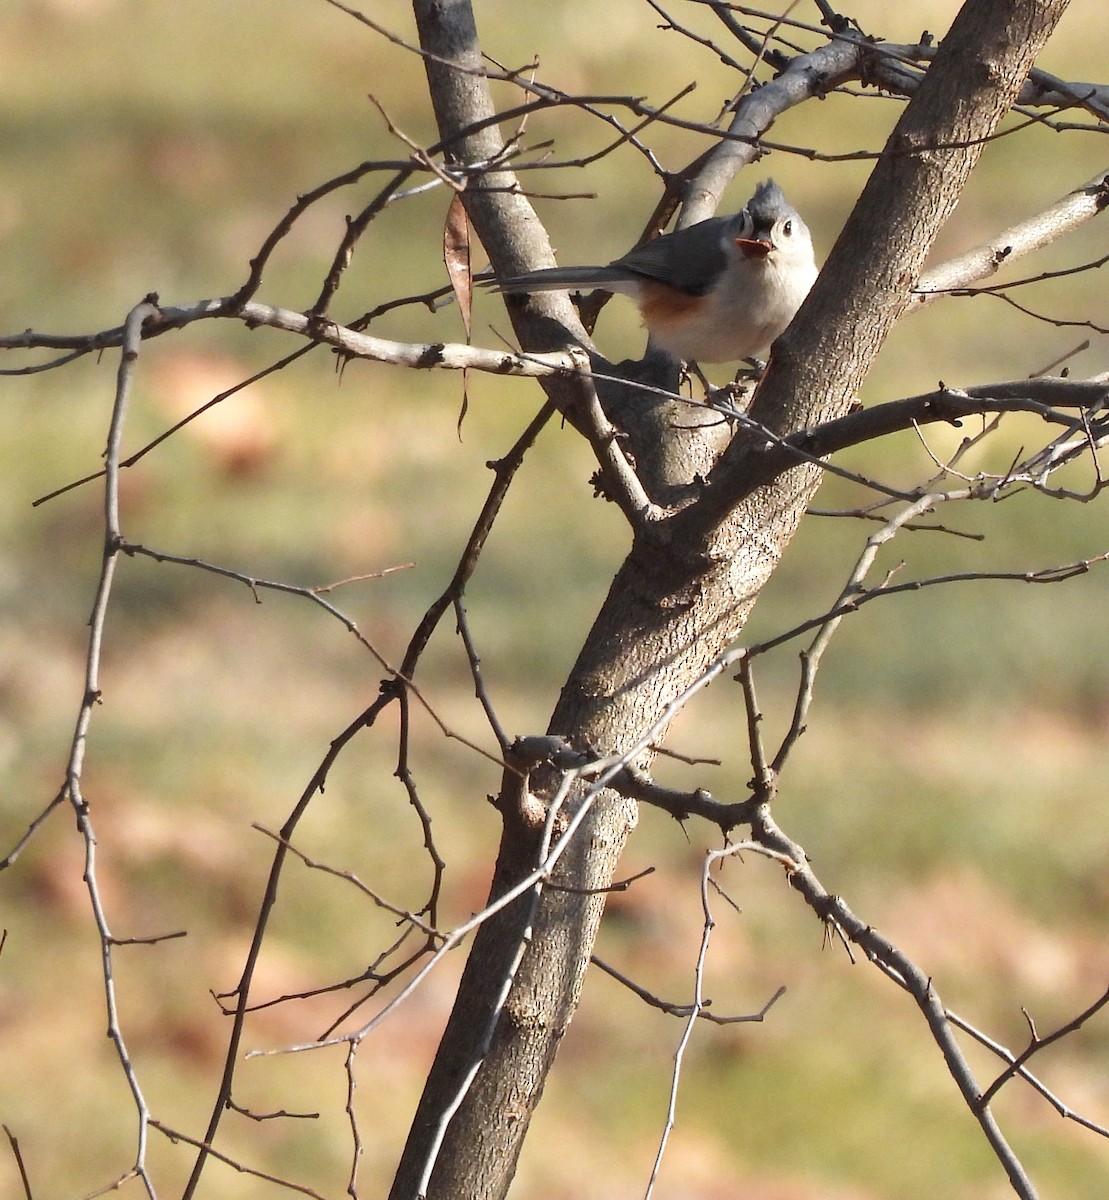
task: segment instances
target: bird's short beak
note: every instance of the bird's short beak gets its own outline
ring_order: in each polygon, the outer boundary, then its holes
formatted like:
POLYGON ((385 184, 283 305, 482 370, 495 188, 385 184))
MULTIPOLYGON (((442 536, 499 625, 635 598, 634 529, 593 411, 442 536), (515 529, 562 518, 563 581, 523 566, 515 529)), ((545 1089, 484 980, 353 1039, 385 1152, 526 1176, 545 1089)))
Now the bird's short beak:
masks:
POLYGON ((734 242, 746 258, 762 258, 768 256, 773 247, 770 241, 761 239, 757 240, 738 238, 734 242))

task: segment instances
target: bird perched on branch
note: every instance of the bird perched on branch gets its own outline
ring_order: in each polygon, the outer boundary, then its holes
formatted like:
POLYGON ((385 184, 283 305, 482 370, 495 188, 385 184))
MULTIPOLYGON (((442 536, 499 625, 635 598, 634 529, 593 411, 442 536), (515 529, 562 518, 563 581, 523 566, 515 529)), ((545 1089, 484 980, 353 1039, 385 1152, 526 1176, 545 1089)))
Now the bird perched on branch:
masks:
POLYGON ((786 329, 807 294, 817 274, 810 231, 773 179, 760 183, 745 207, 733 216, 712 218, 646 242, 606 266, 551 268, 493 281, 494 290, 507 293, 597 289, 629 295, 636 301, 646 328, 658 346, 688 362, 724 362, 765 358, 773 341, 786 329))

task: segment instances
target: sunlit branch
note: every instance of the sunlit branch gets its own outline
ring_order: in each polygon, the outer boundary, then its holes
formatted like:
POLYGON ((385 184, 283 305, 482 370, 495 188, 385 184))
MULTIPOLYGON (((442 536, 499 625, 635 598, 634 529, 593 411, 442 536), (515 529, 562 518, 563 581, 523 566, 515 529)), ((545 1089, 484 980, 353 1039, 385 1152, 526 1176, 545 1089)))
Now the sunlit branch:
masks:
POLYGON ((1100 214, 1109 202, 1109 172, 1103 171, 1085 184, 1064 196, 1047 208, 1000 232, 979 245, 925 272, 918 281, 909 311, 932 302, 944 292, 964 287, 995 274, 1003 265, 1042 248, 1100 214))

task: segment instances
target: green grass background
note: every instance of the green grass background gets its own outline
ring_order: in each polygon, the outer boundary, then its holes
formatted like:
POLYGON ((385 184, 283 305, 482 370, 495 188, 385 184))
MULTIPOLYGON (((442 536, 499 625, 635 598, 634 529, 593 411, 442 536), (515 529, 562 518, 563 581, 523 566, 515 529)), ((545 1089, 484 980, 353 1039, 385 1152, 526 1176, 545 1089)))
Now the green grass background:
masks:
MULTIPOLYGON (((960 584, 875 603, 845 622, 825 659, 812 718, 783 782, 779 818, 854 909, 917 957, 953 1009, 1014 1048, 1026 1038, 1022 1004, 1046 1032, 1094 999, 1108 977, 1104 735, 1109 721, 1105 568, 1064 585, 960 584)), ((178 304, 235 290, 255 249, 298 194, 366 159, 405 158, 367 94, 417 143, 435 140, 418 63, 320 0, 9 0, 0 11, 0 330, 90 331, 114 325, 148 291, 178 304)), ((302 600, 265 594, 183 567, 125 560, 114 593, 84 784, 99 835, 99 879, 117 936, 188 930, 187 938, 116 951, 123 1026, 155 1116, 196 1137, 215 1092, 227 1024, 209 995, 235 986, 264 882, 270 843, 250 825, 278 828, 334 736, 375 696, 382 669, 338 623, 302 600)), ((412 567, 329 595, 392 663, 448 577, 492 477, 484 464, 505 452, 540 402, 534 384, 474 377, 459 439, 460 379, 352 362, 341 376, 321 351, 197 421, 125 474, 124 531, 134 542, 310 587, 411 562, 412 567)), ((700 1030, 684 1068, 677 1123, 656 1196, 689 1200, 988 1200, 1010 1194, 916 1014, 889 983, 830 944, 770 863, 730 862, 721 880, 741 912, 717 898, 708 985, 717 1012, 755 1011, 783 983, 788 991, 763 1024, 700 1030)), ((0 850, 6 851, 59 788, 81 693, 86 624, 102 543, 100 494, 94 484, 33 509, 34 498, 99 467, 117 365, 111 356, 3 382, 3 555, 0 559, 0 850)), ((0 1118, 19 1139, 38 1199, 82 1196, 124 1172, 134 1152, 134 1114, 109 1043, 79 841, 65 809, 55 813, 0 882, 0 1118)), ((570 431, 551 426, 527 460, 469 591, 469 612, 491 694, 510 732, 540 731, 627 542, 620 520, 589 493, 590 458, 570 431)), ((526 1200, 641 1196, 662 1123, 678 1026, 599 974, 591 976, 525 1150, 514 1195, 526 1200)), ((497 3, 477 5, 487 51, 565 89, 666 97, 697 80, 682 113, 705 120, 735 88, 734 76, 639 4, 497 3)), ((430 876, 418 827, 395 778, 395 713, 343 757, 299 832, 305 852, 358 875, 402 907, 422 904, 430 876)), ((941 303, 895 330, 863 392, 867 401, 1033 373, 1085 337, 983 299, 941 303)), ((644 811, 625 868, 657 872, 611 903, 599 953, 669 1000, 688 1000, 701 921, 698 866, 712 833, 644 811)), ((221 1147, 234 1158, 337 1197, 344 1193, 351 1152, 341 1055, 336 1050, 244 1062, 236 1099, 256 1111, 320 1112, 318 1120, 224 1120, 221 1147)), ((939 514, 984 542, 907 532, 884 555, 904 576, 1041 568, 1106 551, 1103 509, 1028 496, 939 514)), ((356 975, 396 933, 390 921, 345 883, 290 864, 257 985, 265 999, 356 975)), ((456 955, 361 1049, 358 1072, 362 1196, 384 1195, 461 966, 456 955)), ((445 923, 481 907, 499 829, 485 798, 498 772, 415 712, 412 765, 446 859, 445 923)), ((273 332, 207 322, 144 347, 126 442, 134 450, 192 408, 293 348, 273 332)), ((935 253, 953 253, 1041 207, 1105 167, 1098 138, 1031 130, 992 144, 935 253)), ((627 248, 658 194, 644 159, 626 148, 596 166, 529 176, 535 191, 597 194, 593 200, 536 201, 564 262, 605 260, 627 248)), ((333 312, 345 321, 391 297, 441 285, 441 188, 389 207, 363 238, 333 312)), ((1109 1185, 1106 1144, 1013 1086, 997 1109, 1045 1197, 1100 1200, 1109 1185)), ((760 603, 747 638, 770 637, 833 602, 870 527, 812 515, 760 603)), ((669 744, 724 767, 659 762, 661 779, 739 799, 748 776, 739 690, 721 682, 681 716, 669 744)), ((295 309, 311 305, 344 225, 389 176, 381 173, 313 209, 274 257, 259 299, 295 309)), ((733 205, 771 172, 802 208, 826 254, 869 168, 774 153, 735 183, 733 205)), ((786 114, 770 136, 827 154, 880 146, 899 109, 895 101, 833 97, 786 114)), ((1108 1028, 1104 1017, 1037 1060, 1038 1071, 1073 1109, 1109 1122, 1108 1028)), ((456 635, 443 624, 417 680, 449 727, 491 747, 456 635)), ((1099 2, 1076 0, 1043 65, 1067 79, 1101 79, 1106 45, 1099 2)), ((247 1047, 281 1047, 315 1037, 354 997, 348 993, 260 1010, 248 1026, 247 1047)), ((956 4, 856 2, 848 10, 888 41, 944 31, 956 4)), ((1103 286, 1089 274, 1043 284, 1019 298, 1056 317, 1107 323, 1103 286)), ((568 160, 596 151, 612 134, 579 113, 533 115, 525 135, 568 160)), ((910 486, 931 469, 919 442, 906 436, 842 456, 843 465, 910 486)), ((770 744, 788 725, 799 643, 766 658, 758 676, 770 744)), ((421 341, 462 339, 458 313, 414 307, 382 317, 373 332, 421 341)), ((1104 253, 1105 227, 1097 222, 1011 273, 1070 266, 1104 253)), ((970 464, 998 472, 1043 430, 1014 420, 970 464)), ((162 1196, 178 1193, 192 1155, 154 1134, 149 1153, 162 1196)), ((610 305, 597 339, 616 358, 642 347, 633 312, 610 305)), ((213 1164, 201 1196, 279 1195, 255 1178, 213 1164)), ((692 135, 655 128, 643 135, 669 170, 704 148, 692 135)), ((475 310, 475 342, 496 347, 509 328, 497 301, 485 297, 475 310)), ((402 36, 413 36, 408 7, 388 0, 365 10, 402 36)), ((833 480, 817 506, 855 506, 862 493, 833 480)), ((0 1195, 21 1194, 13 1158, 0 1151, 0 1195)), ((720 36, 698 6, 673 4, 675 17, 720 36)), ((1074 371, 1105 369, 1105 340, 1096 338, 1074 371)), ((960 432, 928 432, 936 453, 950 452, 960 432)), ((972 1053, 983 1080, 996 1064, 972 1053)))

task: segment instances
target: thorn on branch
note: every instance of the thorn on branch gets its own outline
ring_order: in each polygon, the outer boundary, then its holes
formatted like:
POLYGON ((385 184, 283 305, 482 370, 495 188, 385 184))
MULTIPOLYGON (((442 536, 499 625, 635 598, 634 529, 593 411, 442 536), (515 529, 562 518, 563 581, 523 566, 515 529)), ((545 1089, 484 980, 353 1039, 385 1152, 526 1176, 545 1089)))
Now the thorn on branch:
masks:
POLYGON ((654 873, 657 868, 650 866, 625 879, 617 881, 607 886, 594 888, 582 888, 556 883, 552 880, 548 880, 546 886, 550 890, 579 895, 598 895, 625 892, 636 882, 654 873))

